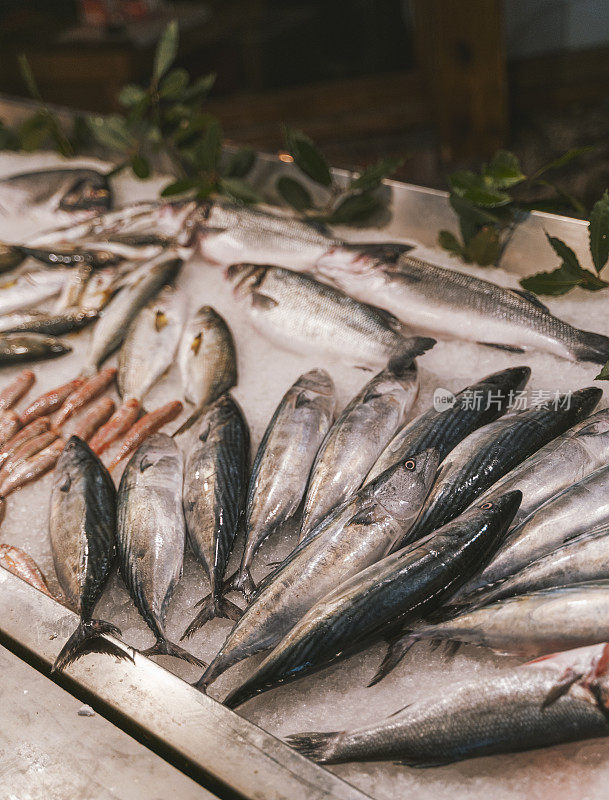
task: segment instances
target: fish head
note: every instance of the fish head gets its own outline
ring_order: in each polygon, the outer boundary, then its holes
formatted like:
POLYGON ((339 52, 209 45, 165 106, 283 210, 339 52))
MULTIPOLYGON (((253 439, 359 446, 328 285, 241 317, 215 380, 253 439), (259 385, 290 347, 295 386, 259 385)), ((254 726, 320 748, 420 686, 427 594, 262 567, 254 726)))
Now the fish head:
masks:
POLYGON ((333 282, 348 278, 349 275, 356 275, 360 278, 367 275, 375 275, 383 264, 377 257, 371 256, 354 248, 346 248, 338 245, 329 248, 315 263, 314 270, 317 275, 333 282))
POLYGON ((214 402, 203 416, 200 423, 198 431, 198 438, 205 442, 210 432, 223 426, 235 416, 239 413, 235 402, 229 394, 224 394, 214 402))
POLYGON ((301 375, 295 383, 293 388, 299 390, 326 397, 333 397, 335 390, 334 382, 326 370, 322 369, 313 369, 301 375))
POLYGON ((106 211, 110 208, 112 200, 110 188, 106 176, 92 170, 84 174, 75 173, 74 177, 68 182, 67 186, 62 187, 62 191, 58 205, 59 209, 70 213, 83 211, 92 212, 106 211))
POLYGON ((401 522, 405 522, 416 517, 433 483, 439 463, 439 452, 434 448, 429 448, 415 455, 406 457, 395 465, 384 472, 374 481, 372 491, 376 500, 392 517, 401 522))
POLYGON ((573 429, 573 437, 578 443, 584 447, 587 452, 593 455, 604 463, 607 457, 609 442, 609 409, 603 409, 582 422, 573 429))

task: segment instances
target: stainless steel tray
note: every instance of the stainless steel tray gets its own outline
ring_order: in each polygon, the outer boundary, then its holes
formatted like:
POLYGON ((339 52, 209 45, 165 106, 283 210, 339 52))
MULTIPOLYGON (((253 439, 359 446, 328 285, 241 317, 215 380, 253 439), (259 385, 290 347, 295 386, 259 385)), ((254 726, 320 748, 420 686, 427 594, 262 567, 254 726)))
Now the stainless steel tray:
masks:
MULTIPOLYGON (((93 655, 69 668, 68 673, 52 677, 55 681, 220 797, 243 797, 255 800, 317 800, 323 798, 363 798, 367 796, 328 771, 303 758, 280 741, 192 687, 153 662, 136 654, 134 662, 120 662, 93 655)), ((47 675, 64 639, 76 626, 76 615, 8 573, 0 569, 0 643, 47 675)), ((587 262, 587 223, 559 216, 534 212, 519 226, 504 255, 502 266, 521 274, 556 267, 556 257, 546 241, 544 232, 562 237, 587 262)), ((388 237, 410 238, 428 246, 435 246, 440 228, 457 229, 446 193, 388 180, 386 189, 392 193, 392 217, 383 229, 388 237)), ((277 174, 294 168, 272 155, 260 154, 253 177, 261 185, 270 185, 277 174)), ((0 97, 0 117, 17 122, 33 109, 31 104, 0 97)), ((348 174, 337 170, 338 177, 348 174)))

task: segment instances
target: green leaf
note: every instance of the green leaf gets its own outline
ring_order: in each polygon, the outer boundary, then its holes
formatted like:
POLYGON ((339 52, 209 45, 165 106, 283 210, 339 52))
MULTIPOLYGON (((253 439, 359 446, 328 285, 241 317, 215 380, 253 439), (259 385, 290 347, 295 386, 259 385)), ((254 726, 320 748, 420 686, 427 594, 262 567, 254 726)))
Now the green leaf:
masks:
POLYGON ((147 92, 139 86, 135 84, 126 84, 120 91, 118 97, 118 102, 123 106, 127 108, 131 108, 139 104, 147 96, 147 92))
POLYGON ((556 237, 552 237, 546 233, 546 237, 552 247, 556 253, 561 259, 564 265, 570 270, 573 275, 578 275, 582 273, 582 268, 576 255, 573 250, 569 247, 561 240, 556 237))
POLYGON ((486 184, 482 177, 470 171, 463 170, 453 173, 449 178, 449 183, 454 193, 464 198, 474 205, 486 208, 493 208, 509 204, 511 201, 511 197, 505 193, 486 184))
POLYGON ((214 171, 217 169, 220 157, 221 148, 222 132, 220 124, 218 120, 213 120, 207 127, 204 134, 199 142, 193 149, 193 154, 197 167, 202 171, 214 171))
POLYGON ((243 147, 231 156, 227 165, 225 173, 226 177, 235 177, 240 178, 244 177, 251 171, 256 159, 256 155, 255 150, 251 147, 243 147))
POLYGON ((174 61, 177 54, 178 47, 179 31, 177 20, 173 20, 168 24, 160 38, 156 50, 153 69, 153 83, 158 84, 174 61))
POLYGON ((182 98, 185 103, 195 99, 200 100, 207 95, 213 86, 216 80, 216 73, 211 73, 195 80, 189 87, 185 89, 182 98))
POLYGON ((377 187, 381 182, 385 178, 392 174, 403 164, 404 160, 399 158, 386 158, 380 160, 375 164, 367 168, 356 178, 351 181, 349 185, 349 189, 356 189, 362 191, 369 191, 377 187))
POLYGON ((183 194, 197 188, 198 184, 197 181, 190 179, 181 179, 173 182, 164 187, 161 193, 161 197, 168 197, 183 194))
POLYGON ((114 150, 122 151, 131 146, 132 142, 132 138, 124 118, 116 114, 103 117, 99 116, 90 118, 89 120, 92 133, 99 144, 114 150))
POLYGON ((221 178, 219 182, 221 191, 236 200, 246 203, 254 203, 261 202, 262 198, 258 192, 248 183, 238 178, 221 178))
POLYGON ((348 196, 339 203, 332 213, 325 218, 325 221, 331 224, 347 224, 363 220, 367 218, 373 213, 378 210, 381 205, 378 199, 371 195, 365 193, 348 196))
POLYGON ((581 288, 590 291, 597 291, 607 287, 609 283, 603 280, 593 273, 588 270, 582 270, 582 277, 581 288))
POLYGON ((565 294, 575 287, 581 285, 581 277, 574 275, 570 269, 564 265, 550 272, 542 272, 532 276, 525 278, 520 281, 520 285, 525 289, 538 295, 559 296, 565 294))
POLYGON ((308 176, 317 183, 327 187, 331 185, 332 179, 329 167, 324 157, 316 147, 311 139, 302 132, 285 126, 284 135, 287 148, 291 154, 297 166, 308 176))
POLYGON ((131 161, 131 168, 136 177, 140 179, 147 179, 150 175, 150 165, 147 159, 140 154, 136 154, 131 161))
POLYGON ((461 243, 453 233, 447 230, 440 230, 438 240, 440 246, 445 250, 456 256, 461 257, 463 254, 464 249, 461 243))
POLYGON ((534 179, 549 171, 563 167, 571 161, 586 153, 596 149, 596 146, 586 146, 572 149, 538 169, 530 178, 534 179))
POLYGON ((189 76, 187 70, 180 68, 175 68, 170 71, 163 79, 159 87, 159 93, 162 98, 167 99, 177 99, 181 97, 189 82, 189 76))
POLYGON ((24 53, 20 53, 18 57, 19 66, 22 77, 30 95, 34 98, 38 100, 42 99, 31 67, 24 53))
POLYGON ((600 273, 606 264, 609 257, 609 194, 606 190, 602 198, 594 204, 590 215, 589 226, 589 238, 591 255, 597 273, 600 273))
POLYGON ((607 362, 602 368, 598 375, 596 376, 594 380, 609 380, 609 362, 607 362))
POLYGON ((485 178, 490 182, 492 186, 499 188, 508 188, 524 181, 526 177, 522 172, 519 160, 516 155, 508 151, 503 150, 499 150, 493 157, 490 163, 484 166, 482 171, 485 178))
POLYGON ((303 211, 312 207, 312 198, 307 188, 293 178, 286 176, 281 176, 276 183, 277 190, 283 199, 293 208, 298 211, 303 211))
POLYGON ((467 245, 480 229, 482 226, 489 224, 500 224, 500 219, 496 213, 492 213, 484 209, 475 206, 467 200, 456 194, 451 194, 449 200, 451 206, 458 216, 460 229, 463 242, 467 245))
POLYGON ((41 148, 42 145, 49 135, 50 131, 49 121, 44 112, 37 112, 26 119, 19 127, 17 131, 17 135, 20 149, 30 152, 41 148))
POLYGON ((475 234, 470 241, 464 251, 464 257, 466 261, 477 264, 481 266, 488 266, 497 262, 499 258, 501 250, 500 240, 498 232, 496 228, 492 226, 485 226, 475 234))

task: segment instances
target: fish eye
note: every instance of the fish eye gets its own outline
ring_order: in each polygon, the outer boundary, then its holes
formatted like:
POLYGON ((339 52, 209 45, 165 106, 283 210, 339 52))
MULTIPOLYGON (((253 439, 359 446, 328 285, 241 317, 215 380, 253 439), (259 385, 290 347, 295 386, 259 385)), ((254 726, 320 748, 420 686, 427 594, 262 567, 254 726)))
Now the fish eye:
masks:
POLYGON ((407 470, 414 470, 416 465, 416 463, 414 459, 410 459, 406 461, 404 465, 407 470))
POLYGON ((493 503, 491 502, 484 502, 480 507, 481 509, 486 510, 490 509, 493 507, 493 503))

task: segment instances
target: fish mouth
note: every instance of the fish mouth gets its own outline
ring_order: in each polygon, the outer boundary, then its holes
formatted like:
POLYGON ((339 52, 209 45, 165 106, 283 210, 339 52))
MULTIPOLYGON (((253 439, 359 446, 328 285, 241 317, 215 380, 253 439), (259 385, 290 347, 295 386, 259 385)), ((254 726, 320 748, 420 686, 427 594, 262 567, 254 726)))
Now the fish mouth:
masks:
POLYGON ((248 263, 236 263, 228 266, 225 271, 225 278, 230 282, 234 282, 233 292, 236 297, 244 297, 256 288, 260 287, 266 273, 266 267, 259 265, 248 263))

